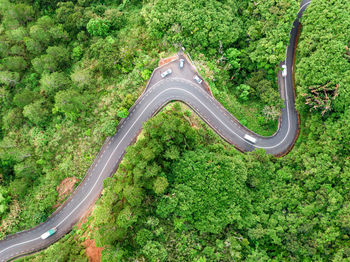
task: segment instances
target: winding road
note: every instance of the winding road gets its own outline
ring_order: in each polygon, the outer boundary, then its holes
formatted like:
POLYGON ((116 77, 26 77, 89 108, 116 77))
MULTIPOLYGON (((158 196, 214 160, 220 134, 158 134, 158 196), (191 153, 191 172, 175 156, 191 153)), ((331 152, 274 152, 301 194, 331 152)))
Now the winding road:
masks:
POLYGON ((294 74, 294 60, 300 23, 299 19, 311 1, 303 0, 298 14, 298 18, 294 21, 286 54, 286 60, 281 63, 287 65, 287 74, 284 78, 279 72, 279 87, 285 106, 282 111, 277 132, 271 137, 262 137, 250 131, 239 123, 203 86, 204 82, 199 84, 193 80, 193 75, 198 74, 193 66, 186 57, 181 54, 174 60, 154 70, 146 89, 129 111, 129 116, 119 123, 115 136, 107 139, 86 175, 84 179, 65 203, 61 206, 43 223, 31 229, 11 235, 0 241, 0 261, 5 261, 44 249, 68 233, 95 202, 103 189, 103 180, 113 175, 122 159, 127 147, 134 142, 142 128, 142 124, 155 114, 168 103, 174 101, 182 101, 190 107, 224 139, 242 151, 251 151, 257 148, 262 148, 268 153, 277 156, 282 156, 291 150, 296 140, 299 131, 298 114, 295 108, 295 94, 293 78, 294 74), (57 232, 43 241, 40 236, 51 228, 57 228, 57 232), (173 70, 172 74, 162 79, 160 74, 169 68, 173 70), (244 139, 244 134, 248 134, 256 139, 255 144, 244 139), (185 59, 184 69, 179 68, 179 59, 185 59))

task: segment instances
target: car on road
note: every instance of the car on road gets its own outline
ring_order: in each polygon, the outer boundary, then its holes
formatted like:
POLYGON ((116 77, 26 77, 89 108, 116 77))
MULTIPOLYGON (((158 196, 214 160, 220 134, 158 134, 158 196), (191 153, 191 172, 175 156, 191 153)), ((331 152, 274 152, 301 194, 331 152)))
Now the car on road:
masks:
POLYGON ((283 71, 282 72, 282 76, 285 77, 287 76, 287 66, 286 65, 282 65, 283 71))
POLYGON ((253 143, 254 145, 256 143, 257 139, 247 134, 245 134, 244 136, 245 137, 243 138, 249 142, 253 143))
POLYGON ((179 66, 181 70, 184 66, 184 59, 180 59, 179 62, 179 66))
POLYGON ((162 73, 161 72, 161 77, 164 78, 172 73, 172 71, 170 68, 168 69, 162 73))
POLYGON ((193 79, 199 84, 201 84, 203 80, 197 75, 194 75, 193 79))
POLYGON ((41 235, 41 239, 44 239, 42 240, 46 239, 56 233, 57 229, 55 228, 53 228, 49 230, 41 235))

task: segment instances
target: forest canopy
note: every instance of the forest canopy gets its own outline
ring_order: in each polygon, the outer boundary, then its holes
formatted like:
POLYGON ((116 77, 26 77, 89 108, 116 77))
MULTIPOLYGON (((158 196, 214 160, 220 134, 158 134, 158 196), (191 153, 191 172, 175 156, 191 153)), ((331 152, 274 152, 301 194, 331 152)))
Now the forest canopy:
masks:
MULTIPOLYGON (((36 0, 18 1, 0 0, 0 237, 32 227, 44 221, 62 202, 56 189, 64 179, 74 177, 80 182, 106 137, 113 135, 120 120, 128 115, 128 110, 140 95, 159 59, 172 55, 184 46, 213 92, 215 98, 247 127, 262 135, 271 135, 275 132, 282 102, 279 96, 276 75, 285 56, 290 30, 299 8, 299 1, 283 0, 252 1, 248 0, 168 1, 131 1, 89 0, 59 1, 36 0)), ((104 182, 104 190, 84 230, 76 229, 64 239, 30 261, 49 261, 58 258, 69 261, 86 261, 83 244, 87 234, 98 247, 104 247, 101 261, 285 261, 340 261, 349 259, 350 204, 350 121, 350 2, 346 0, 312 0, 304 15, 294 69, 297 100, 301 123, 300 136, 291 154, 279 159, 266 155, 262 150, 243 155, 224 142, 188 110, 179 105, 170 106, 145 124, 143 133, 135 144, 129 147, 116 174, 104 182)))

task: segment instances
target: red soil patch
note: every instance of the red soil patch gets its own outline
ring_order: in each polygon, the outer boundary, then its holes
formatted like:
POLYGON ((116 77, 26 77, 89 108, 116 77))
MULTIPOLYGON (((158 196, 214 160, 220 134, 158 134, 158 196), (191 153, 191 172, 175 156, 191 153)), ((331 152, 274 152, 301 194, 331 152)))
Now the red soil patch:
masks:
POLYGON ((70 177, 72 178, 66 178, 61 182, 59 186, 57 186, 57 190, 59 197, 58 201, 60 202, 61 201, 65 198, 70 194, 71 194, 74 189, 75 184, 80 180, 75 177, 70 177))
MULTIPOLYGON (((93 239, 89 239, 88 236, 89 234, 86 232, 91 231, 91 228, 89 228, 84 234, 84 235, 87 239, 81 244, 85 247, 85 252, 87 257, 89 258, 89 262, 100 262, 101 260, 101 253, 104 248, 105 247, 101 247, 99 248, 95 246, 95 240, 93 239)), ((84 216, 83 216, 77 224, 77 226, 79 229, 81 228, 83 224, 88 223, 88 219, 91 215, 93 211, 94 207, 95 206, 91 206, 84 216)))
MULTIPOLYGON (((103 246, 99 248, 95 246, 95 240, 87 238, 82 244, 85 248, 85 250, 86 254, 89 259, 89 262, 100 262, 101 260, 101 253, 104 248, 103 246)), ((74 189, 75 184, 80 181, 76 177, 72 177, 70 178, 66 178, 61 182, 59 186, 57 186, 57 190, 59 197, 59 202, 61 201, 70 194, 71 194, 74 189)), ((91 206, 77 224, 77 227, 80 228, 85 222, 86 224, 88 218, 92 213, 94 206, 91 206)), ((86 232, 85 232, 84 236, 87 236, 86 232)), ((56 204, 60 206, 60 203, 56 204)))
POLYGON ((94 207, 95 206, 91 206, 86 212, 84 216, 79 220, 77 224, 77 228, 81 229, 79 228, 81 228, 83 224, 87 223, 88 219, 92 214, 94 207))
POLYGON ((89 260, 89 262, 100 262, 101 260, 101 253, 104 248, 102 247, 99 248, 95 246, 95 242, 94 240, 86 239, 83 244, 85 248, 86 254, 88 256, 89 260))
POLYGON ((172 61, 177 59, 179 57, 175 56, 171 56, 173 57, 164 58, 166 59, 161 59, 158 64, 158 66, 161 66, 172 61))

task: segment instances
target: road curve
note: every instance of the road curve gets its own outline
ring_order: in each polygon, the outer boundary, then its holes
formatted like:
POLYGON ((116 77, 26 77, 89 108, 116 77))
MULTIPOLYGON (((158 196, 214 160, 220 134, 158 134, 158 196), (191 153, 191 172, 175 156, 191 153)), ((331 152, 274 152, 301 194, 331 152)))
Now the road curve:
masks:
MULTIPOLYGON (((103 180, 114 174, 127 148, 135 139, 142 128, 142 124, 159 111, 163 106, 172 101, 182 101, 192 108, 195 112, 223 138, 241 151, 251 151, 257 148, 265 149, 267 153, 280 156, 289 152, 293 146, 298 135, 299 126, 297 112, 295 108, 295 95, 293 79, 294 71, 294 58, 298 37, 299 19, 310 2, 303 0, 298 14, 298 18, 294 21, 292 30, 290 32, 290 39, 286 54, 286 60, 282 63, 287 65, 287 76, 282 78, 279 75, 281 81, 280 90, 285 106, 282 110, 278 130, 273 136, 267 137, 260 136, 250 131, 239 123, 215 98, 199 85, 192 80, 182 76, 181 73, 176 74, 178 67, 178 60, 171 62, 156 70, 152 75, 159 78, 159 72, 171 66, 175 72, 169 77, 157 81, 146 89, 129 111, 129 116, 119 124, 116 134, 107 140, 81 183, 66 202, 61 206, 43 223, 31 229, 11 235, 0 241, 0 261, 7 261, 45 248, 55 242, 71 230, 71 229, 95 202, 103 189, 103 180), (57 228, 56 234, 44 240, 39 237, 51 228, 57 228), (256 143, 251 143, 243 139, 244 134, 248 134, 257 139, 256 143)), ((186 67, 191 68, 190 64, 186 61, 186 67)))

